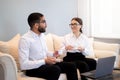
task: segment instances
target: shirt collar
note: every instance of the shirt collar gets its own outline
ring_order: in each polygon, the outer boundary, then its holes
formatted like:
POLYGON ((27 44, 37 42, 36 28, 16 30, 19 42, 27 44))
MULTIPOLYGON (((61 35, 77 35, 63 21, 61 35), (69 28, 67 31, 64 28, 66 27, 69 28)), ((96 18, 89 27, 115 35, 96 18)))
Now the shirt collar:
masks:
MULTIPOLYGON (((76 38, 76 36, 72 33, 71 32, 71 37, 76 38)), ((82 35, 82 32, 78 38, 82 37, 83 33, 82 35)))
POLYGON ((76 36, 72 33, 71 32, 71 37, 75 37, 76 36))
POLYGON ((34 32, 31 30, 29 30, 30 34, 34 37, 32 38, 37 38, 41 36, 42 33, 39 35, 34 32))

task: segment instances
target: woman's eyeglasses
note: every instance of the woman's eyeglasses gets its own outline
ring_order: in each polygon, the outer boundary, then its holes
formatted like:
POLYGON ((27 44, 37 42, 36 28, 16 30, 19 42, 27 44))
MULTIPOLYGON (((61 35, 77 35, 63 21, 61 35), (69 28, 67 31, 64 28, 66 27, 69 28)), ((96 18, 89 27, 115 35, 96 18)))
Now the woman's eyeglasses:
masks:
POLYGON ((73 23, 75 24, 69 24, 70 27, 75 26, 75 27, 81 24, 73 23))

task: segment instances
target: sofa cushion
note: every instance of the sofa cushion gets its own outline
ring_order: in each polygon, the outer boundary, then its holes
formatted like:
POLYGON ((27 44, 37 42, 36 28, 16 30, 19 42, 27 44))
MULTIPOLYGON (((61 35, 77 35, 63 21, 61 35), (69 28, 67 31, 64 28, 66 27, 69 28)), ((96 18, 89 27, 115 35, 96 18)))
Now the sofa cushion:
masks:
POLYGON ((22 72, 18 72, 18 80, 46 80, 42 78, 32 77, 27 76, 22 72))
POLYGON ((46 38, 46 44, 48 48, 48 51, 54 52, 53 41, 51 33, 49 33, 45 36, 46 38))
MULTIPOLYGON (((52 34, 53 41, 54 47, 55 52, 56 51, 60 50, 62 42, 63 42, 64 38, 62 36, 58 36, 54 34, 52 34)), ((66 54, 63 54, 58 57, 59 58, 63 59, 64 56, 65 58, 66 54)))
MULTIPOLYGON (((42 78, 32 77, 27 76, 22 72, 18 72, 18 80, 47 80, 42 78)), ((58 80, 67 80, 66 74, 62 73, 62 75, 61 73, 58 80)))
POLYGON ((61 45, 63 41, 63 37, 62 36, 58 36, 54 34, 52 34, 53 42, 54 46, 54 50, 57 51, 61 48, 61 45))
POLYGON ((2 41, 0 41, 0 52, 7 53, 11 55, 11 57, 12 55, 15 60, 18 68, 18 70, 20 70, 20 66, 18 56, 18 43, 20 38, 20 34, 15 35, 11 40, 10 40, 6 42, 2 41))

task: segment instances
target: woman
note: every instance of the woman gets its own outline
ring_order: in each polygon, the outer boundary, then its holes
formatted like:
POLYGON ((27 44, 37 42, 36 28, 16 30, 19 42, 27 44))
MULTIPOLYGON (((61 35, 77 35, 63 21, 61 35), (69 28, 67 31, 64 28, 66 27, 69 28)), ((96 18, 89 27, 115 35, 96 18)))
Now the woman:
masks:
MULTIPOLYGON (((62 45, 62 47, 61 51, 62 49, 65 54, 66 52, 66 55, 63 59, 63 61, 67 62, 71 62, 75 64, 77 68, 78 70, 79 68, 80 73, 86 72, 89 71, 96 69, 96 61, 94 59, 90 58, 86 58, 86 56, 90 56, 92 57, 94 56, 93 51, 92 45, 89 43, 89 41, 88 37, 83 34, 82 31, 83 22, 81 22, 83 21, 79 18, 76 17, 72 19, 71 22, 70 27, 72 31, 73 32, 68 34, 64 37, 64 41, 62 45)), ((81 77, 82 80, 86 80, 86 78, 82 76, 81 77)))

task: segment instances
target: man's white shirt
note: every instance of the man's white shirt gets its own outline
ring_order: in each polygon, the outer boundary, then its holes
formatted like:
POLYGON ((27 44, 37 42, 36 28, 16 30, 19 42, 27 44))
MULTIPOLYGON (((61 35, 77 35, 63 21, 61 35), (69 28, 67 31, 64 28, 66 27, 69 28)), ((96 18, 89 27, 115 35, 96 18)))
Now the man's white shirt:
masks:
POLYGON ((49 53, 47 49, 45 37, 46 36, 42 33, 39 35, 30 30, 31 31, 29 31, 21 37, 20 41, 19 42, 19 57, 21 69, 24 70, 32 69, 37 68, 45 64, 45 60, 44 60, 49 54, 49 56, 51 55, 52 57, 52 53, 49 53))

